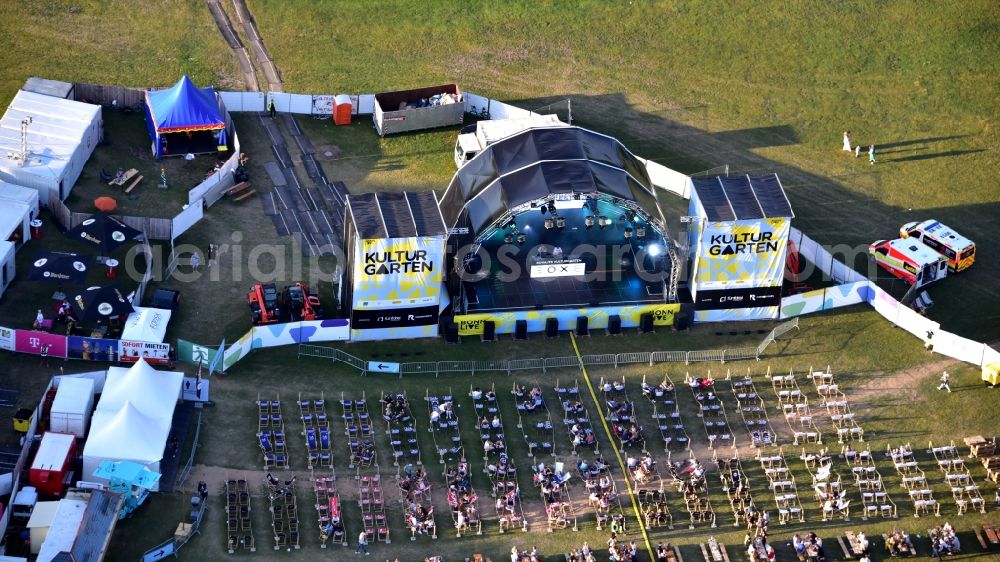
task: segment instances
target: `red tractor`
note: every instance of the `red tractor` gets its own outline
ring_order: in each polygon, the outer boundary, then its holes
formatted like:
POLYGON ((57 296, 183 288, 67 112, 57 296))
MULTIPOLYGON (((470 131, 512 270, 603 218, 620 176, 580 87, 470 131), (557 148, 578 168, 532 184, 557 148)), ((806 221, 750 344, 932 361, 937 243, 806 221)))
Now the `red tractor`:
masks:
POLYGON ((282 296, 282 305, 288 316, 289 321, 299 321, 303 320, 307 321, 321 319, 323 316, 322 306, 318 297, 309 293, 307 285, 298 282, 284 288, 282 296))
POLYGON ((253 325, 263 325, 276 323, 279 321, 280 311, 278 303, 278 293, 276 287, 272 284, 256 284, 252 286, 248 295, 248 304, 250 308, 253 325))

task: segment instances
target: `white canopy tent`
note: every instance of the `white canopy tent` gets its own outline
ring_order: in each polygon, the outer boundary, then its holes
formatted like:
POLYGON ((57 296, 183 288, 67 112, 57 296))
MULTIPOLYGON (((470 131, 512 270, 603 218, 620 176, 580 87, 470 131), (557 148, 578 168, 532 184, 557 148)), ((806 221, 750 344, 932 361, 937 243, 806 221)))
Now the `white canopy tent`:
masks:
POLYGON ((116 461, 128 460, 144 466, 150 470, 159 473, 159 467, 171 428, 170 420, 155 419, 144 414, 130 402, 126 401, 117 411, 99 410, 93 415, 91 432, 83 450, 83 480, 108 483, 93 475, 103 461, 116 461))
POLYGON ((6 200, 0 200, 0 240, 6 240, 14 243, 16 249, 23 245, 31 236, 30 226, 31 216, 31 208, 26 204, 18 202, 6 200))
POLYGON ((125 323, 121 337, 122 340, 158 343, 162 343, 165 337, 165 333, 172 313, 168 310, 155 308, 135 307, 135 312, 131 313, 125 323))
POLYGON ((4 205, 8 201, 18 202, 29 206, 31 210, 30 215, 32 219, 39 217, 39 192, 34 189, 24 187, 11 183, 0 181, 0 205, 4 205))
POLYGON ((40 194, 40 205, 47 207, 51 193, 63 200, 67 197, 102 135, 103 126, 100 106, 20 90, 15 96, 0 121, 0 180, 38 190, 40 194), (27 131, 27 158, 23 163, 9 156, 21 157, 22 126, 28 118, 27 131))
POLYGON ((13 243, 4 240, 0 240, 0 297, 2 297, 6 289, 13 280, 15 272, 15 247, 13 243))
POLYGON ((181 396, 184 375, 180 372, 157 371, 142 358, 129 368, 110 367, 96 412, 117 412, 128 401, 144 415, 169 427, 177 401, 181 396))

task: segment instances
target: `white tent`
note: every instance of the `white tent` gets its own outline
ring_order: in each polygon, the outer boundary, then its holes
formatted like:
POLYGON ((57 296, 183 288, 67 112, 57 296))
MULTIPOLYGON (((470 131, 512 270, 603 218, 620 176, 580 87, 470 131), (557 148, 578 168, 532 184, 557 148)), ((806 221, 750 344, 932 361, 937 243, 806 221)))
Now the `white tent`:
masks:
POLYGON ((6 289, 14 278, 15 270, 15 247, 13 243, 4 240, 0 240, 0 297, 2 297, 6 289))
POLYGON ((180 398, 184 375, 180 372, 158 371, 141 359, 129 368, 110 367, 96 412, 117 412, 126 402, 130 402, 139 412, 160 424, 170 427, 176 402, 180 398))
POLYGON ((50 431, 66 433, 71 433, 79 437, 84 437, 90 420, 94 397, 94 380, 87 378, 61 377, 59 381, 57 393, 51 407, 50 420, 50 431))
POLYGON ((63 200, 68 196, 83 168, 102 136, 101 106, 99 106, 19 90, 0 121, 0 180, 39 190, 41 205, 47 207, 51 193, 63 200), (22 125, 28 117, 27 132, 27 158, 23 163, 10 156, 21 156, 22 125))
POLYGON ((31 210, 30 214, 32 219, 39 217, 39 193, 37 190, 20 186, 15 184, 0 181, 0 205, 4 205, 8 201, 12 201, 24 204, 29 206, 31 210))
POLYGON ((125 323, 120 340, 158 343, 162 343, 164 339, 166 330, 172 313, 168 310, 155 308, 135 307, 135 312, 131 313, 125 323))
POLYGON ((166 424, 144 414, 130 402, 126 402, 116 411, 105 411, 99 410, 93 415, 91 432, 84 447, 83 456, 83 480, 103 483, 107 482, 95 477, 94 473, 103 461, 115 461, 127 460, 140 464, 155 472, 160 472, 159 467, 171 428, 169 419, 166 424))
POLYGON ((31 238, 30 226, 31 216, 31 208, 26 204, 13 201, 4 200, 0 200, 0 240, 6 240, 15 243, 15 248, 18 248, 31 238))

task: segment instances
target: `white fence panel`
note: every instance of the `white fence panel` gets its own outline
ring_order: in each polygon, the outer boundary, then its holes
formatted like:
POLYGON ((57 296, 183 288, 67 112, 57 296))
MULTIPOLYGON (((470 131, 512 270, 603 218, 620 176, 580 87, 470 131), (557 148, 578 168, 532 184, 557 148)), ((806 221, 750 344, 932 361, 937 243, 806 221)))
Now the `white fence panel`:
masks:
POLYGON ((690 192, 692 183, 690 177, 686 175, 668 168, 650 160, 640 159, 645 165, 648 174, 653 185, 658 188, 662 189, 686 199, 690 199, 690 192))
POLYGON ((312 95, 312 106, 311 111, 312 115, 325 115, 332 116, 333 114, 335 95, 320 94, 322 95, 312 95))
POLYGON ((354 107, 355 114, 359 115, 368 114, 373 114, 375 110, 375 94, 363 94, 358 97, 357 105, 354 107))
POLYGON ((470 92, 464 92, 464 97, 465 113, 481 113, 488 109, 490 99, 470 92))
POLYGON ((260 112, 265 110, 266 95, 262 92, 224 92, 220 91, 219 94, 227 109, 232 112, 260 112))
POLYGON ((905 306, 901 305, 897 309, 897 319, 896 324, 903 329, 919 338, 926 343, 933 340, 936 344, 937 335, 940 329, 940 324, 929 319, 921 315, 915 311, 905 306))
POLYGON ((289 113, 304 114, 308 115, 312 113, 313 107, 313 96, 304 94, 290 94, 289 107, 289 113))
POLYGON ((982 362, 982 366, 985 367, 989 365, 1000 365, 1000 352, 988 346, 985 346, 983 359, 982 362))
POLYGON ((938 331, 933 334, 932 342, 934 346, 934 351, 950 357, 977 365, 982 365, 987 346, 981 343, 944 331, 938 331))
POLYGON ((533 112, 508 104, 490 99, 488 109, 491 119, 503 119, 524 118, 532 116, 533 112))
POLYGON ((871 304, 875 310, 892 323, 897 324, 898 310, 902 305, 889 294, 877 286, 872 283, 871 288, 873 292, 871 304))
POLYGON ((203 212, 204 206, 198 202, 194 204, 189 204, 187 208, 183 210, 174 217, 172 221, 172 236, 175 241, 181 235, 203 218, 203 212))

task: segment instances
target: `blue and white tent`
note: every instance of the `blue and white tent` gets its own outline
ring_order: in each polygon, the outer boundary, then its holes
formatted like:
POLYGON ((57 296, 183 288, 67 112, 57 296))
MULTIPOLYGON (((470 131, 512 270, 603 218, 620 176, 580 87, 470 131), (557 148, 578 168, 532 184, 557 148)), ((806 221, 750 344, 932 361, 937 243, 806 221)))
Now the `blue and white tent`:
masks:
POLYGON ((203 153, 228 150, 225 118, 218 102, 215 90, 211 87, 197 88, 186 74, 172 87, 166 90, 146 91, 146 122, 152 141, 152 151, 157 158, 172 155, 182 155, 188 153, 203 153))

